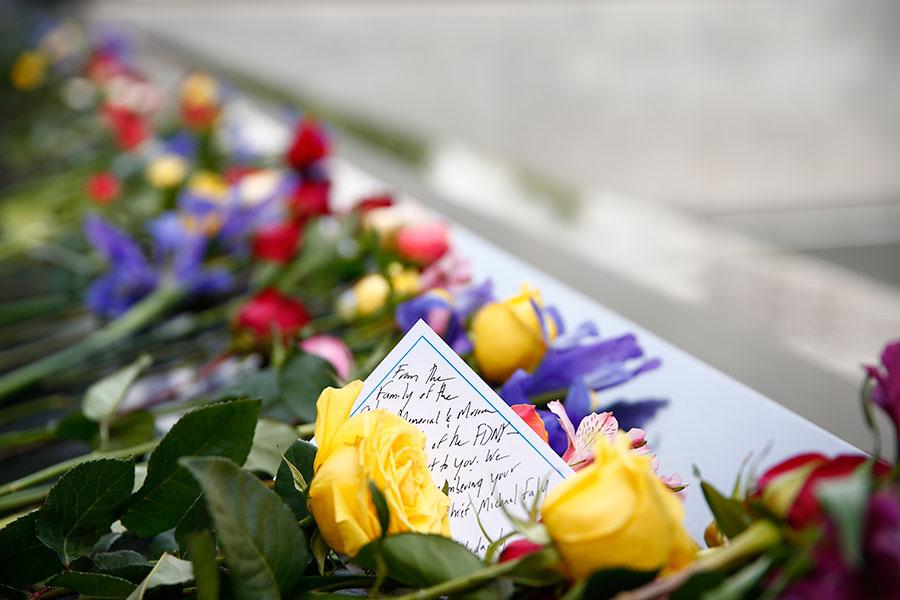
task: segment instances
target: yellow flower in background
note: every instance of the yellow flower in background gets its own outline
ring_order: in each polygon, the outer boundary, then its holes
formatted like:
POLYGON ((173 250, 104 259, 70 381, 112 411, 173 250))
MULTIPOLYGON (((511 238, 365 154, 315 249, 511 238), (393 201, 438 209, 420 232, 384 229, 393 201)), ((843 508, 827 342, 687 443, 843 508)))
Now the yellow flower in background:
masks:
POLYGON ((309 508, 326 543, 337 552, 353 556, 366 544, 380 536, 380 526, 369 486, 370 480, 382 491, 390 512, 389 534, 411 531, 449 536, 449 498, 437 488, 428 469, 424 433, 400 417, 383 410, 368 411, 349 417, 350 410, 362 387, 362 382, 356 381, 341 389, 327 388, 318 399, 315 432, 318 449, 314 464, 314 476, 309 489, 309 508))
POLYGON ((404 298, 412 296, 418 293, 420 288, 419 271, 411 267, 405 268, 399 263, 393 263, 388 266, 387 272, 390 278, 391 286, 395 295, 400 298, 404 298))
POLYGON ((378 311, 384 307, 390 295, 390 286, 385 278, 380 274, 370 274, 360 279, 352 288, 352 293, 355 300, 355 315, 363 316, 372 314, 378 311))
POLYGON ((644 571, 661 570, 666 574, 676 571, 694 560, 698 547, 683 528, 684 508, 677 495, 664 485, 652 469, 650 456, 632 453, 632 443, 625 434, 620 433, 613 443, 604 436, 598 436, 594 463, 559 484, 549 493, 542 510, 543 522, 573 579, 581 579, 600 569, 621 568, 644 571))
POLYGON ((167 189, 177 186, 185 178, 188 168, 187 162, 180 155, 174 154, 163 154, 151 162, 147 167, 145 173, 148 181, 155 187, 162 189, 167 189))
POLYGON ((44 82, 47 66, 47 58, 44 53, 37 51, 24 51, 18 56, 11 69, 10 74, 10 79, 14 88, 21 90, 31 90, 37 88, 44 82))
POLYGON ((223 202, 228 198, 229 187, 227 181, 219 174, 209 171, 198 171, 189 178, 187 186, 191 192, 206 199, 219 203, 223 202))
POLYGON ((506 300, 487 304, 477 312, 472 322, 471 335, 474 348, 474 355, 483 376, 491 382, 499 383, 507 380, 517 369, 532 370, 537 366, 547 350, 548 344, 557 336, 556 322, 544 313, 540 293, 535 289, 524 286, 519 294, 506 300))
POLYGON ((180 94, 181 101, 184 103, 194 107, 201 107, 213 105, 218 103, 219 95, 219 84, 217 80, 209 74, 201 72, 194 72, 187 76, 182 83, 180 94))

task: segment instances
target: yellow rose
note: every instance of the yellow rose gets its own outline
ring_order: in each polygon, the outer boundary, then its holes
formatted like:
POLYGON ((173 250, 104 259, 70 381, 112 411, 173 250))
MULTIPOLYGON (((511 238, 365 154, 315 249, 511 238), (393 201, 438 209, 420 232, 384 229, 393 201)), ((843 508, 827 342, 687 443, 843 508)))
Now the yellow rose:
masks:
POLYGON ((44 81, 47 65, 47 58, 42 52, 36 51, 24 51, 18 56, 11 69, 10 74, 10 79, 14 88, 22 90, 31 90, 40 86, 44 81))
POLYGON ((650 457, 632 452, 629 438, 621 432, 614 443, 598 435, 595 462, 558 485, 549 493, 542 510, 543 521, 554 544, 574 579, 581 579, 600 569, 621 568, 645 571, 662 570, 666 573, 680 569, 692 561, 698 547, 683 528, 684 508, 676 495, 663 484, 653 471, 650 457))
POLYGON ((191 192, 207 200, 220 204, 224 204, 228 197, 229 189, 228 183, 222 176, 210 171, 198 171, 191 176, 188 182, 188 187, 191 192))
POLYGON ((374 313, 383 308, 390 294, 390 286, 385 278, 380 274, 370 274, 359 280, 352 288, 353 297, 355 300, 355 314, 364 316, 374 313))
POLYGON ((219 85, 217 80, 208 74, 200 72, 194 72, 187 76, 182 83, 181 90, 181 101, 192 106, 205 106, 217 104, 219 95, 219 85))
POLYGON ((414 268, 404 268, 400 263, 391 263, 387 269, 390 280, 391 286, 395 295, 400 298, 405 298, 410 297, 418 293, 420 286, 420 278, 418 270, 414 268))
POLYGON ((474 355, 483 376, 491 382, 499 383, 507 380, 517 369, 532 370, 538 365, 547 349, 548 342, 555 338, 557 331, 555 321, 543 313, 543 304, 538 291, 524 286, 519 294, 504 301, 487 304, 477 312, 473 320, 471 334, 474 347, 474 355))
POLYGON ((380 536, 381 529, 369 486, 370 481, 382 491, 390 512, 389 534, 413 531, 449 536, 449 498, 437 488, 428 469, 425 448, 426 439, 421 430, 399 417, 383 410, 366 411, 348 418, 352 405, 362 387, 362 382, 356 381, 341 389, 329 388, 322 392, 317 402, 318 413, 315 430, 318 449, 314 464, 314 476, 309 489, 309 508, 326 543, 337 552, 353 556, 366 544, 380 536))
POLYGON ((171 188, 177 185, 183 180, 187 173, 188 166, 185 160, 180 156, 176 154, 165 154, 153 160, 148 166, 145 173, 147 180, 155 187, 162 189, 171 188))

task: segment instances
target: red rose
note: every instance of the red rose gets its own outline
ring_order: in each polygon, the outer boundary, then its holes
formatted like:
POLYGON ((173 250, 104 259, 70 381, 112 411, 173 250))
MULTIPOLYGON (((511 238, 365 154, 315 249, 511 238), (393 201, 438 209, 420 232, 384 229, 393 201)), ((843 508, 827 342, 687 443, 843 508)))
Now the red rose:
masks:
POLYGON ((290 166, 299 171, 303 170, 327 156, 329 152, 329 145, 322 128, 314 121, 310 119, 303 119, 298 126, 292 143, 287 153, 287 161, 290 166))
POLYGON ((127 109, 112 106, 107 104, 103 108, 103 116, 113 131, 117 143, 122 150, 130 150, 141 144, 149 135, 149 129, 145 119, 137 113, 127 109))
POLYGON ((329 202, 331 182, 327 181, 306 181, 298 185, 293 194, 290 200, 290 205, 295 215, 299 219, 304 220, 311 217, 330 214, 330 206, 329 202))
POLYGON ((184 124, 189 128, 200 131, 208 129, 213 125, 218 118, 221 112, 220 107, 216 104, 195 104, 183 102, 181 106, 181 117, 184 124))
POLYGON ((304 306, 298 301, 283 295, 273 288, 267 288, 247 302, 240 310, 237 316, 237 326, 242 329, 249 330, 262 337, 268 336, 274 331, 279 331, 282 335, 290 336, 295 334, 310 321, 310 317, 304 306))
POLYGON ((445 225, 439 222, 430 222, 417 225, 408 225, 403 227, 398 231, 396 239, 396 248, 399 254, 405 258, 421 265, 429 265, 441 258, 449 249, 448 231, 445 225))
POLYGON ((544 547, 526 539, 520 539, 511 542, 505 546, 499 558, 499 562, 505 562, 523 557, 539 551, 544 547))
POLYGON ((121 186, 119 181, 111 172, 100 172, 90 176, 86 182, 85 189, 86 193, 90 200, 98 204, 107 204, 115 200, 119 195, 121 191, 121 186))
POLYGON ((297 251, 300 239, 300 225, 292 221, 263 226, 255 235, 252 244, 252 250, 255 257, 265 260, 282 263, 287 263, 294 257, 297 251))
POLYGON ((388 208, 394 205, 394 197, 390 194, 384 194, 382 195, 376 195, 363 198, 354 206, 354 210, 359 213, 364 214, 377 209, 384 208, 388 208))
MULTIPOLYGON (((757 481, 757 496, 777 486, 782 482, 788 482, 784 491, 789 494, 795 494, 786 515, 788 521, 794 528, 800 528, 821 518, 821 508, 816 494, 819 485, 824 481, 848 476, 870 458, 863 455, 840 455, 832 459, 816 453, 809 453, 792 457, 766 471, 757 481), (792 474, 799 470, 806 470, 807 474, 799 480, 790 481, 792 474)), ((874 466, 875 477, 881 477, 891 470, 885 462, 877 461, 874 466)))

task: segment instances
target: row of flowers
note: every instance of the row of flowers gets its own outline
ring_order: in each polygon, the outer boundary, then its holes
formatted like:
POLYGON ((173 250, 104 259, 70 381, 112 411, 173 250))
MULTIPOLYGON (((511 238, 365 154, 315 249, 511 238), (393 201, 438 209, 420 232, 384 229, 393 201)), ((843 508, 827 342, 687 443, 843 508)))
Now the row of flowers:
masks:
MULTIPOLYGON (((348 204, 335 200, 327 166, 333 137, 312 115, 297 117, 289 143, 280 156, 255 152, 229 112, 229 99, 240 94, 206 73, 193 72, 181 80, 170 107, 163 91, 140 73, 125 39, 105 34, 92 42, 75 24, 43 26, 31 49, 21 52, 8 69, 10 85, 22 99, 60 97, 96 142, 72 170, 84 238, 62 227, 25 247, 53 244, 98 258, 80 266, 76 287, 99 328, 87 338, 0 375, 0 413, 7 423, 61 402, 71 410, 35 430, 14 431, 0 440, 3 453, 33 452, 63 440, 78 440, 91 451, 0 484, 0 586, 11 595, 141 598, 147 596, 321 597, 336 590, 405 597, 610 597, 627 591, 633 597, 895 597, 900 586, 900 504, 896 468, 862 454, 832 458, 816 454, 796 456, 762 473, 741 473, 730 495, 701 480, 687 489, 704 495, 714 516, 702 551, 684 528, 681 478, 660 473, 643 428, 667 402, 661 399, 620 400, 618 386, 660 367, 631 335, 604 338, 594 323, 571 324, 531 286, 508 298, 498 298, 489 281, 473 283, 468 263, 453 249, 447 225, 380 192, 348 204), (377 410, 349 416, 364 377, 417 321, 424 320, 491 385, 519 416, 577 472, 527 508, 508 507, 511 533, 493 542, 486 556, 476 556, 451 539, 448 498, 429 474, 424 433, 396 415, 377 410)), ((866 373, 864 405, 900 422, 900 345, 893 343, 866 373)))

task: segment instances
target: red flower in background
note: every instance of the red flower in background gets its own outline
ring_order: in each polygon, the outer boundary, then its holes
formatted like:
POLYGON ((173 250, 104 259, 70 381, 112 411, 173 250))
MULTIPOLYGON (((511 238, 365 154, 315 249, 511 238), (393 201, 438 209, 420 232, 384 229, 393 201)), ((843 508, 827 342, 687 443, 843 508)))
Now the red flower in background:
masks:
POLYGON ((383 194, 366 197, 357 202, 353 210, 359 213, 364 214, 377 209, 384 208, 388 208, 394 205, 395 201, 393 195, 389 194, 383 194))
MULTIPOLYGON (((809 469, 808 474, 800 481, 796 482, 797 490, 786 516, 789 523, 798 529, 820 519, 823 514, 816 494, 818 486, 825 481, 848 476, 870 458, 863 455, 840 455, 832 459, 816 453, 809 453, 792 457, 766 471, 757 481, 757 494, 761 494, 767 489, 778 484, 782 477, 788 476, 800 469, 809 469)), ((890 467, 882 461, 876 461, 873 472, 876 477, 884 476, 890 471, 890 467)))
POLYGON ((273 288, 267 288, 247 302, 239 311, 236 322, 237 327, 243 329, 254 332, 258 337, 268 337, 273 331, 277 331, 286 336, 294 335, 311 320, 306 308, 299 301, 283 295, 273 288))
MULTIPOLYGON (((882 351, 880 367, 872 365, 863 365, 868 375, 875 380, 875 384, 871 392, 871 399, 876 404, 891 418, 899 439, 900 437, 900 340, 888 344, 882 351)), ((900 441, 898 441, 898 453, 900 453, 900 441)))
POLYGON ((292 142, 286 156, 288 164, 296 170, 301 171, 327 156, 329 152, 329 144, 322 127, 315 121, 311 119, 303 119, 298 125, 292 142))
POLYGON ((133 111, 123 108, 105 104, 102 110, 103 117, 112 130, 119 147, 124 150, 130 150, 141 144, 149 135, 149 128, 145 119, 133 111))
POLYGON ((118 179, 111 172, 101 172, 91 175, 87 180, 85 186, 85 191, 90 200, 98 204, 107 204, 112 202, 117 199, 121 191, 121 185, 118 179))
POLYGON ((295 256, 300 242, 301 228, 300 224, 292 221, 263 226, 255 235, 252 242, 252 251, 254 256, 261 259, 281 263, 287 263, 295 256))
POLYGON ((304 220, 311 217, 330 214, 330 191, 331 183, 327 180, 323 181, 305 181, 298 185, 289 201, 292 210, 296 218, 300 220, 304 220))
POLYGON ((396 248, 399 254, 407 259, 422 265, 431 265, 449 251, 449 238, 447 228, 442 222, 429 222, 420 224, 403 226, 398 232, 396 239, 396 248))

